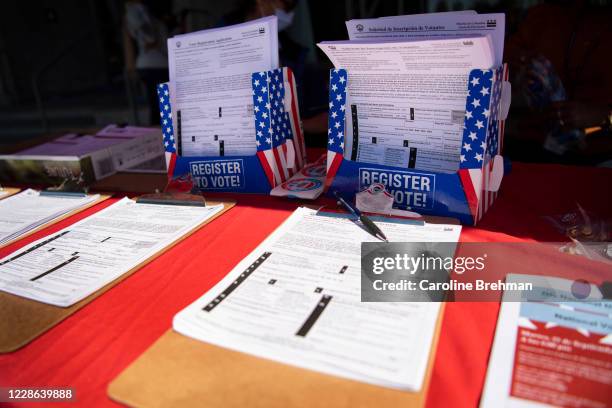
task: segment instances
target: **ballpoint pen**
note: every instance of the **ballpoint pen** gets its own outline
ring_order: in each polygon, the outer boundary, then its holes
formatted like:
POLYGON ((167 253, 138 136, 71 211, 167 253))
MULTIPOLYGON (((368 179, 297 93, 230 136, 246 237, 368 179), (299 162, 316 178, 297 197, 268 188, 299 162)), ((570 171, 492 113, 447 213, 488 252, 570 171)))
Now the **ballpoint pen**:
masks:
POLYGON ((334 195, 340 204, 344 206, 347 210, 357 217, 364 227, 370 234, 383 241, 388 243, 388 240, 385 235, 379 227, 370 219, 366 216, 361 213, 357 208, 352 206, 345 200, 339 195, 337 191, 334 191, 334 195))

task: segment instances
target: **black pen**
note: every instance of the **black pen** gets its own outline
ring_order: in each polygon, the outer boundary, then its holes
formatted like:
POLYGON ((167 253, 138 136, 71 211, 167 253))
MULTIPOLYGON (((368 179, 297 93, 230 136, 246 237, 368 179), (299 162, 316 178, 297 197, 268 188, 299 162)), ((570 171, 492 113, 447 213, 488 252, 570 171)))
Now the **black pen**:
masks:
POLYGON ((388 243, 388 240, 385 235, 379 227, 370 219, 366 216, 361 213, 357 208, 352 206, 347 202, 339 195, 337 191, 334 191, 334 195, 340 204, 341 204, 350 212, 358 218, 364 227, 370 234, 383 241, 388 243))

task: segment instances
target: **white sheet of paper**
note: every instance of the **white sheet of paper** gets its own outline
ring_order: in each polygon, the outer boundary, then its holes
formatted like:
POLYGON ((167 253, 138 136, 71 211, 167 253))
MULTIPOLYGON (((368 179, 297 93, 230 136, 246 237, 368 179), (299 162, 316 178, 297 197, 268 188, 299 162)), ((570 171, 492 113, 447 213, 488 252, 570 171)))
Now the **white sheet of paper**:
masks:
POLYGON ((346 22, 349 38, 351 40, 383 41, 388 40, 428 40, 490 35, 495 55, 494 61, 495 65, 501 65, 503 61, 505 26, 505 13, 483 14, 476 14, 475 12, 461 13, 450 12, 452 13, 438 13, 414 15, 392 16, 383 18, 365 19, 355 19, 346 22))
POLYGON ((459 10, 457 11, 434 12, 428 13, 418 13, 412 14, 402 15, 384 16, 376 18, 378 19, 394 19, 400 17, 408 17, 423 16, 427 15, 432 16, 438 16, 458 14, 477 14, 476 10, 459 10))
POLYGON ((256 153, 256 148, 251 79, 251 73, 278 68, 278 46, 277 17, 271 16, 241 24, 177 36, 168 40, 169 69, 171 102, 175 131, 181 138, 182 156, 220 156, 220 142, 224 144, 224 155, 251 155, 256 153))
MULTIPOLYGON (((361 303, 361 242, 377 240, 343 215, 323 216, 310 209, 299 208, 282 225, 214 287, 198 300, 175 316, 172 328, 184 335, 223 347, 325 373, 393 388, 416 390, 421 388, 431 348, 431 342, 439 312, 440 303, 361 303), (328 302, 323 312, 313 321, 313 315, 320 302, 328 302), (255 264, 266 253, 270 254, 259 264, 255 264)), ((461 229, 458 225, 421 225, 393 222, 376 222, 391 241, 418 242, 457 242, 461 229)))
MULTIPOLYGON (((573 280, 544 276, 509 274, 505 282, 531 282, 534 288, 542 288, 539 302, 502 302, 480 407, 485 408, 507 407, 512 408, 532 408, 564 405, 571 401, 580 401, 579 406, 606 406, 602 401, 589 401, 589 383, 599 383, 599 388, 609 389, 611 374, 610 356, 612 340, 612 301, 602 301, 602 292, 592 284, 589 299, 573 302, 543 301, 546 291, 556 298, 565 293, 571 298, 573 280), (581 352, 595 345, 581 344, 580 339, 562 334, 557 329, 562 328, 580 332, 586 342, 591 338, 603 337, 596 346, 601 351, 587 357, 581 352), (542 402, 511 395, 513 379, 517 374, 515 388, 520 390, 520 395, 530 395, 556 402, 549 405, 542 402), (524 336, 519 340, 519 328, 536 330, 535 322, 551 330, 550 334, 536 331, 529 336, 524 336), (523 345, 518 363, 515 359, 518 341, 523 345), (520 365, 520 373, 516 373, 515 364, 520 365)), ((599 397, 604 396, 595 390, 599 397)))
POLYGON ((66 195, 41 195, 39 191, 28 189, 0 201, 0 245, 14 240, 25 234, 66 214, 72 211, 85 206, 98 199, 99 195, 76 196, 66 195))
POLYGON ((191 231, 204 221, 222 210, 222 205, 206 207, 140 204, 126 197, 112 205, 56 233, 32 243, 0 260, 0 290, 56 306, 67 307, 83 299, 135 267, 191 231))
POLYGON ((472 38, 418 41, 382 42, 352 41, 323 42, 318 45, 328 56, 336 68, 346 68, 349 74, 347 91, 345 129, 345 158, 356 161, 408 168, 411 154, 414 162, 412 168, 429 171, 446 172, 455 172, 459 167, 469 72, 473 69, 487 69, 494 65, 489 36, 472 38), (359 134, 354 136, 352 115, 356 112, 359 134), (356 137, 358 146, 356 155, 351 154, 356 137))

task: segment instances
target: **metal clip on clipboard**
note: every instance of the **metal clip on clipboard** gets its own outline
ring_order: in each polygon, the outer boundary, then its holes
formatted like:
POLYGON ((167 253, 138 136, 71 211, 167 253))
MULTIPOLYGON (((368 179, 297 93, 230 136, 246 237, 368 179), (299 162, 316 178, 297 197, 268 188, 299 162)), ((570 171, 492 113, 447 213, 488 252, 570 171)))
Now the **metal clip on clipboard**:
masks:
POLYGON ((178 192, 174 193, 165 192, 163 193, 156 193, 141 195, 135 199, 138 204, 155 204, 166 205, 189 206, 195 206, 206 207, 206 201, 203 196, 190 193, 184 193, 178 192))
POLYGON ((136 202, 142 204, 160 204, 167 205, 190 206, 206 206, 206 201, 202 194, 198 191, 193 182, 190 175, 186 175, 178 184, 174 179, 169 181, 163 192, 156 191, 155 193, 142 195, 136 198, 136 202), (188 192, 184 190, 189 187, 191 188, 188 192))

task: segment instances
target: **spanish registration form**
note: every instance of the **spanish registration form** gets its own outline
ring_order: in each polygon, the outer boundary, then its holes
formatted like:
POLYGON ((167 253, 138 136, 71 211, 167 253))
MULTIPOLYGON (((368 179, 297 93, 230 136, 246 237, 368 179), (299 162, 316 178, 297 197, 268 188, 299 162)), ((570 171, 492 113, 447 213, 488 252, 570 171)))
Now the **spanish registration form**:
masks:
MULTIPOLYGON (((338 107, 334 101, 330 102, 330 118, 336 118, 339 109, 345 112, 344 158, 354 161, 437 172, 455 172, 459 167, 464 121, 466 114, 466 99, 469 73, 473 69, 489 69, 494 65, 495 55, 489 35, 469 37, 412 41, 408 40, 390 41, 332 41, 318 44, 337 69, 347 69, 347 78, 341 76, 340 81, 346 81, 346 100, 338 107)), ((334 126, 329 126, 330 137, 334 137, 334 126)))

